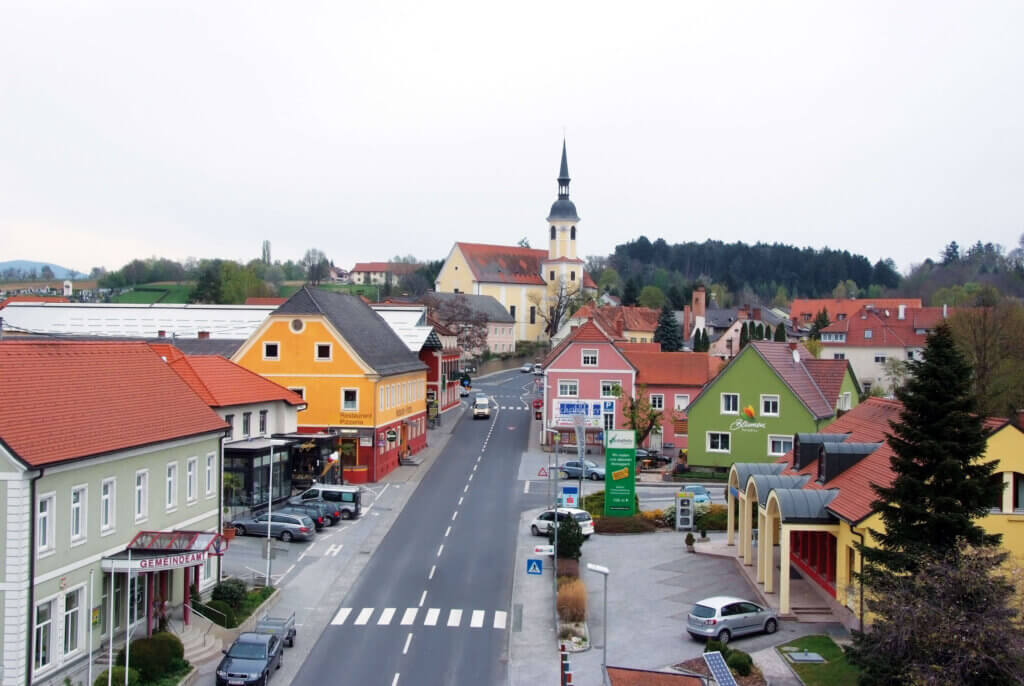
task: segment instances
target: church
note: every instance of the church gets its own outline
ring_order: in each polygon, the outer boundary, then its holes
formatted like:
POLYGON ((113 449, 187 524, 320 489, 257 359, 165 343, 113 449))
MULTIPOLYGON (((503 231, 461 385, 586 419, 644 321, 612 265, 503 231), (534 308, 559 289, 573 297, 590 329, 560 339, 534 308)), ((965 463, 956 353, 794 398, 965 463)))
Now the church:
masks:
POLYGON ((578 296, 596 297, 597 287, 590 275, 584 272, 584 261, 580 258, 577 243, 577 231, 580 220, 575 204, 569 199, 569 174, 564 140, 558 179, 558 197, 552 205, 546 221, 549 227, 548 250, 541 250, 516 246, 505 246, 460 242, 455 243, 436 279, 435 291, 492 296, 507 310, 514 320, 515 340, 544 341, 548 339, 545 329, 553 310, 561 299, 578 296))

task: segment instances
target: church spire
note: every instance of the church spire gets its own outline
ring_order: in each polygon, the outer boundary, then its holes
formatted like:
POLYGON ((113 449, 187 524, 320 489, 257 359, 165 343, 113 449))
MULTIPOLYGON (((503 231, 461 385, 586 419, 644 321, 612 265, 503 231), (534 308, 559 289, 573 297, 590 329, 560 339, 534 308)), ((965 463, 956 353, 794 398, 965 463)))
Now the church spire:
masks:
POLYGON ((566 143, 563 138, 563 145, 558 183, 558 195, 547 218, 549 222, 561 221, 574 222, 579 221, 575 205, 569 199, 569 188, 570 180, 567 159, 566 143))
POLYGON ((561 159, 560 173, 558 178, 559 190, 559 198, 568 198, 569 192, 569 187, 570 179, 568 170, 566 146, 566 142, 563 138, 563 147, 561 159))

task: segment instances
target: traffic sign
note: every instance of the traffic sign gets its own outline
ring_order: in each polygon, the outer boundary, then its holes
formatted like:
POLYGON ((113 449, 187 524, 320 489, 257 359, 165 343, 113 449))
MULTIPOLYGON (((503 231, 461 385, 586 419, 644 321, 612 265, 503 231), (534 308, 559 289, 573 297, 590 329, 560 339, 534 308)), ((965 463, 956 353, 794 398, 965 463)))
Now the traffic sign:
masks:
POLYGON ((534 554, 550 556, 554 555, 554 545, 536 545, 534 549, 534 554))
POLYGON ((538 472, 537 476, 539 477, 548 478, 549 475, 547 471, 544 467, 541 467, 538 472))
POLYGON ((527 573, 531 575, 541 575, 543 568, 543 559, 527 559, 527 573))

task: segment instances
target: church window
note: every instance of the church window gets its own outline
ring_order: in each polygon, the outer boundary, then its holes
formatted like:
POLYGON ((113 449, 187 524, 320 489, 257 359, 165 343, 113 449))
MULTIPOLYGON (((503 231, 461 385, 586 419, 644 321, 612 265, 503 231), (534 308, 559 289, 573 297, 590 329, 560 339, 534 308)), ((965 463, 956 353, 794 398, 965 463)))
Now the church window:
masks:
POLYGON ((575 281, 575 271, 570 271, 570 281, 575 281))
POLYGON ((510 310, 510 314, 513 319, 515 319, 516 313, 516 306, 512 305, 509 309, 510 310))
POLYGON ((552 269, 549 273, 549 281, 554 281, 555 279, 555 271, 553 270, 552 269))
POLYGON ((576 236, 576 227, 573 225, 571 228, 571 234, 570 236, 571 240, 575 240, 576 236))
POLYGON ((530 324, 535 324, 536 322, 536 307, 531 305, 530 310, 530 324))
POLYGON ((551 240, 554 240, 556 236, 556 230, 555 226, 552 225, 550 228, 550 236, 551 240))

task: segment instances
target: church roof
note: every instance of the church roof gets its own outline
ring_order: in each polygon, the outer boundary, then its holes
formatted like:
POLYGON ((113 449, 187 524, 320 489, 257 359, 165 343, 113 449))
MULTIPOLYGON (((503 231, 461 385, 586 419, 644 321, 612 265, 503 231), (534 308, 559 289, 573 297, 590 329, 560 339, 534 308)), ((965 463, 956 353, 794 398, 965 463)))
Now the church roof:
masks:
POLYGON ((552 205, 547 220, 550 221, 557 220, 576 221, 580 220, 574 203, 567 198, 558 198, 552 205))
MULTIPOLYGON (((507 246, 458 242, 457 246, 473 272, 474 281, 483 282, 529 285, 546 285, 542 275, 542 263, 550 262, 547 251, 517 246, 507 246)), ((583 284, 584 288, 596 288, 596 284, 588 273, 583 273, 583 284)))

